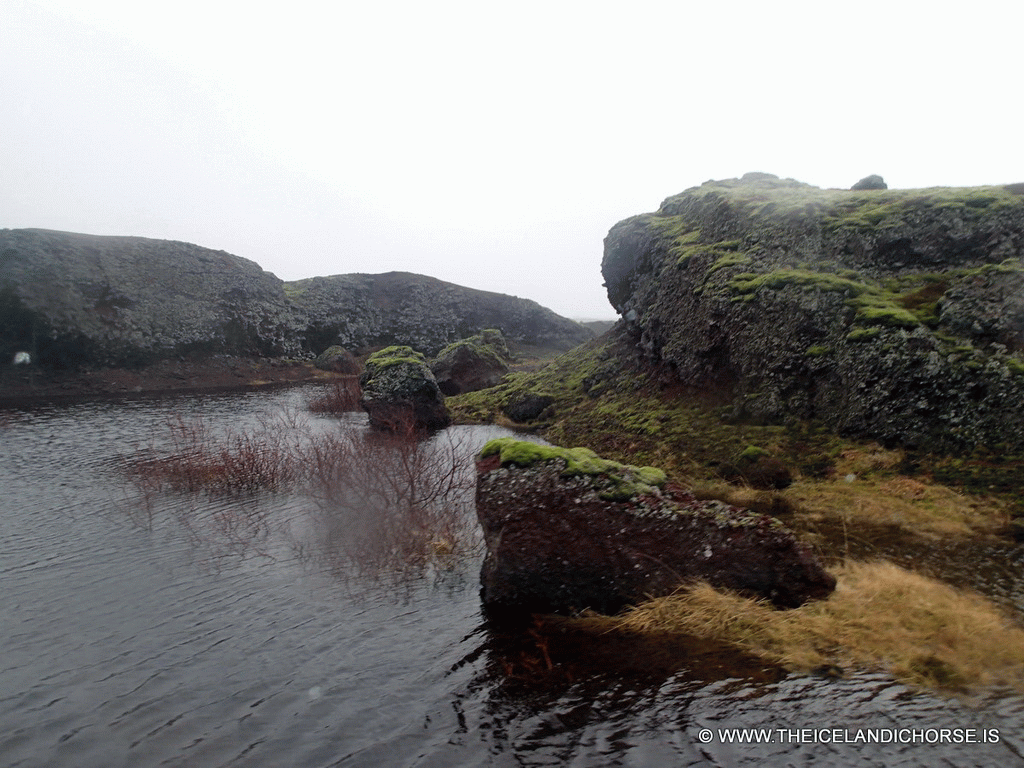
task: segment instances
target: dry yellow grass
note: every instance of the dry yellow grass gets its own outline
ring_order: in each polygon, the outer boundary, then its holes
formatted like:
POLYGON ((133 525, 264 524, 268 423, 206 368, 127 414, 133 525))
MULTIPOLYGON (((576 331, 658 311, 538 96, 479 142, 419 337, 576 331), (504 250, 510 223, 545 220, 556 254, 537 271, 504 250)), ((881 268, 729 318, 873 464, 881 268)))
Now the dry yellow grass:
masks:
POLYGON ((871 525, 896 526, 910 532, 925 535, 967 535, 982 531, 990 531, 1006 523, 1006 514, 997 500, 983 500, 960 493, 944 486, 907 478, 869 479, 856 478, 849 482, 844 478, 834 481, 798 481, 786 491, 786 498, 802 512, 841 520, 854 525, 865 523, 871 525))
POLYGON ((1024 630, 995 604, 978 595, 911 572, 887 562, 848 562, 835 571, 840 584, 831 598, 788 611, 775 610, 770 604, 747 599, 703 585, 639 605, 621 616, 581 618, 595 630, 684 634, 727 643, 795 670, 811 670, 824 665, 886 670, 902 681, 940 689, 956 690, 989 686, 1008 686, 1024 691, 1024 630))
POLYGON ((694 490, 700 498, 717 498, 732 504, 775 515, 794 515, 793 523, 800 528, 800 518, 815 521, 830 519, 855 528, 862 525, 893 527, 927 538, 990 533, 1005 526, 1009 518, 1005 502, 995 497, 976 497, 927 480, 893 475, 892 470, 903 459, 899 451, 888 451, 877 448, 844 451, 837 461, 834 478, 826 480, 799 478, 785 491, 761 491, 746 487, 731 486, 723 482, 703 483, 694 490))

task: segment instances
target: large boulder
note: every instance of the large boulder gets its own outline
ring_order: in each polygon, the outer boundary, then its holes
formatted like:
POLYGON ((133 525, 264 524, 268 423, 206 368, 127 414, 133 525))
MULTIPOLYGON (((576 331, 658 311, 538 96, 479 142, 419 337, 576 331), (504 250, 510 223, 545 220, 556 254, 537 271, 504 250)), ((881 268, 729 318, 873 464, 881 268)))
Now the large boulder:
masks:
POLYGON ((455 395, 496 386, 508 371, 509 352, 501 331, 494 329, 486 329, 482 333, 456 342, 444 348, 430 364, 431 369, 444 395, 455 395))
POLYGON ((435 379, 422 354, 404 346, 392 346, 379 351, 368 358, 360 380, 362 391, 361 405, 368 414, 371 428, 386 431, 398 431, 423 429, 432 430, 447 427, 452 421, 435 379))
POLYGON ((490 442, 479 455, 476 504, 488 551, 481 572, 483 606, 493 618, 543 612, 570 613, 588 608, 610 614, 647 597, 669 594, 683 584, 697 580, 768 599, 783 607, 795 607, 811 599, 826 598, 835 588, 835 581, 808 547, 776 519, 713 501, 700 501, 687 492, 665 488, 665 475, 658 469, 632 467, 601 459, 586 449, 560 449, 506 438, 490 442))
POLYGON ((347 375, 357 375, 361 373, 362 369, 358 361, 348 350, 338 345, 334 345, 321 352, 314 360, 314 366, 321 370, 347 375))
POLYGON ((1008 453, 1024 452, 1024 421, 1018 418, 1016 405, 1024 399, 1024 300, 1024 199, 1015 186, 902 190, 825 190, 795 181, 760 175, 706 183, 665 200, 657 211, 617 223, 607 235, 602 267, 609 296, 628 332, 650 360, 673 372, 682 386, 732 404, 732 419, 760 423, 782 423, 794 419, 814 419, 841 433, 928 451, 970 452, 979 446, 996 446, 1008 453))
POLYGON ((889 188, 881 175, 873 174, 861 179, 852 186, 851 190, 855 191, 876 190, 884 190, 889 188))

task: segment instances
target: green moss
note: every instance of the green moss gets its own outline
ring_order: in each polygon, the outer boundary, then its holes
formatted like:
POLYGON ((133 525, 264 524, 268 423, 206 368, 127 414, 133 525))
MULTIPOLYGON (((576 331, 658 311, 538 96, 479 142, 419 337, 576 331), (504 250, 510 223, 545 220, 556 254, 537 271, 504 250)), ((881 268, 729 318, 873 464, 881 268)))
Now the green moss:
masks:
POLYGON ((481 459, 498 454, 502 466, 513 464, 520 467, 528 467, 538 463, 556 460, 564 462, 565 468, 561 474, 566 477, 582 475, 603 477, 609 486, 599 492, 600 497, 609 500, 626 500, 640 495, 652 493, 657 488, 663 487, 667 480, 665 473, 654 467, 637 467, 601 458, 592 450, 580 447, 568 449, 501 437, 486 444, 480 454, 481 459))
POLYGON ((749 445, 741 452, 738 458, 739 462, 750 463, 756 463, 760 458, 769 456, 770 452, 756 445, 749 445))
POLYGON ((751 297, 757 292, 764 289, 779 289, 791 286, 808 289, 842 293, 848 296, 847 304, 856 310, 856 320, 865 324, 914 327, 920 324, 919 318, 912 312, 900 306, 896 295, 879 286, 843 277, 833 273, 812 271, 804 269, 779 269, 771 272, 760 274, 738 274, 731 281, 730 288, 741 297, 751 297))
POLYGON ((460 348, 468 348, 479 358, 486 360, 491 365, 498 368, 505 367, 509 354, 504 338, 499 331, 492 330, 460 340, 448 345, 438 353, 435 360, 441 360, 455 355, 460 348))
POLYGON ((710 275, 722 269, 748 266, 752 263, 752 259, 747 255, 743 253, 730 253, 720 257, 708 270, 707 275, 710 275))
POLYGON ((301 297, 306 292, 306 288, 302 285, 294 282, 285 282, 283 285, 283 290, 287 299, 291 300, 295 300, 301 297))
POLYGON ((831 347, 820 345, 815 345, 808 348, 805 352, 805 356, 814 358, 819 357, 823 357, 831 355, 834 351, 831 347))
POLYGON ((366 360, 363 377, 366 381, 370 381, 382 371, 400 365, 409 364, 426 366, 425 357, 420 353, 407 346, 396 346, 385 347, 372 355, 366 360))
POLYGON ((743 294, 753 293, 763 289, 777 289, 789 286, 795 286, 844 293, 857 297, 870 289, 866 284, 841 277, 835 274, 798 269, 781 269, 761 274, 740 273, 734 277, 730 285, 735 292, 743 294))
POLYGON ((853 342, 865 342, 875 338, 881 333, 880 329, 876 327, 874 328, 856 328, 846 335, 846 340, 853 342))
POLYGON ((884 294, 872 294, 863 295, 855 301, 847 302, 857 309, 856 320, 865 324, 916 328, 921 322, 915 314, 895 304, 892 297, 884 294))
POLYGON ((826 233, 845 229, 862 230, 899 225, 908 215, 921 216, 933 211, 958 210, 966 217, 978 217, 998 210, 1024 207, 1024 196, 1015 195, 1003 187, 991 186, 967 188, 937 188, 898 190, 871 190, 857 191, 834 189, 821 189, 792 180, 769 179, 753 181, 731 179, 708 183, 667 199, 662 206, 663 213, 685 209, 688 203, 702 203, 706 206, 728 206, 737 214, 761 220, 759 227, 772 227, 779 223, 820 223, 826 233))

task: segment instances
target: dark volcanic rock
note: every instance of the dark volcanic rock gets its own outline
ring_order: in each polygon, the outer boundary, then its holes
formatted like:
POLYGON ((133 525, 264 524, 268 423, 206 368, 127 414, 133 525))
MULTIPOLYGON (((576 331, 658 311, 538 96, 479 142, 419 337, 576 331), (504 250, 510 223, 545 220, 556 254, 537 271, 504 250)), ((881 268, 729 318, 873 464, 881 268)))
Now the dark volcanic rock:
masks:
POLYGON ((610 300, 647 357, 671 370, 682 384, 733 404, 733 419, 775 424, 794 418, 817 419, 841 433, 929 450, 969 451, 980 445, 1001 445, 1012 451, 1024 450, 1024 422, 1017 418, 1016 405, 1024 399, 1024 198, 1003 187, 871 191, 823 190, 799 182, 762 176, 707 183, 665 200, 658 211, 619 222, 607 236, 602 267, 610 300))
POLYGON ((588 608, 610 614, 650 596, 667 595, 684 583, 696 580, 770 599, 781 607, 796 607, 807 600, 828 597, 836 582, 807 547, 777 520, 714 501, 699 501, 686 492, 658 490, 665 476, 650 468, 639 469, 602 461, 589 451, 555 449, 504 439, 487 444, 478 463, 477 511, 488 550, 481 574, 483 603, 494 617, 535 612, 573 612, 588 608))
POLYGON ((496 386, 508 371, 509 352, 501 332, 494 329, 487 329, 480 334, 454 343, 444 348, 429 365, 444 395, 455 395, 496 386))
POLYGON ((167 360, 208 360, 222 355, 252 358, 311 356, 330 346, 343 345, 363 353, 396 343, 408 343, 431 354, 452 342, 489 328, 499 328, 513 341, 567 349, 593 336, 587 329, 528 300, 464 288, 424 276, 401 273, 316 278, 285 284, 250 260, 186 243, 133 237, 106 237, 36 229, 0 230, 0 360, 11 361, 16 352, 27 352, 40 370, 65 372, 111 368, 139 368, 167 360))
POLYGON ((511 421, 523 423, 537 419, 555 400, 553 396, 533 393, 526 393, 512 398, 501 410, 511 421))
POLYGON ((316 350, 338 343, 357 353, 386 345, 407 345, 432 356, 449 344, 479 333, 485 329, 498 329, 509 341, 563 349, 568 349, 593 337, 593 333, 578 323, 562 317, 532 301, 506 295, 467 288, 420 275, 393 272, 378 275, 356 274, 319 277, 288 283, 288 292, 306 327, 306 347, 316 350))
POLYGON ((356 375, 361 373, 362 369, 356 358, 342 346, 334 345, 325 350, 315 358, 314 364, 317 369, 348 375, 356 375))
POLYGON ((882 190, 889 189, 883 178, 879 175, 869 175, 855 183, 850 189, 856 191, 869 190, 882 190))
POLYGON ((280 280, 247 259, 185 243, 132 237, 104 237, 36 229, 0 231, 0 360, 22 350, 31 352, 34 361, 43 368, 73 369, 82 366, 137 366, 172 357, 198 358, 218 354, 249 356, 284 356, 298 351, 298 334, 280 280))
POLYGON ((422 355, 408 347, 394 346, 380 351, 369 357, 359 381, 362 388, 362 398, 360 403, 369 416, 370 426, 375 429, 389 431, 401 431, 413 429, 439 429, 450 425, 451 419, 436 381, 422 355))

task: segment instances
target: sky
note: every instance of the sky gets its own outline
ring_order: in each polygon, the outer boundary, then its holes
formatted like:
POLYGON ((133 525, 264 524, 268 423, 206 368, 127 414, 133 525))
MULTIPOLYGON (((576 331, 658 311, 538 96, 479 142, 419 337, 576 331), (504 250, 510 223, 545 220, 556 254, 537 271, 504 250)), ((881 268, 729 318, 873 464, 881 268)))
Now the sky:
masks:
POLYGON ((762 171, 824 187, 846 188, 868 174, 882 174, 892 189, 1024 182, 1019 41, 1024 5, 1017 0, 947 4, 901 0, 843 3, 747 0, 516 1, 235 1, 0 0, 0 161, 0 228, 30 227, 188 241, 248 258, 285 280, 340 273, 410 271, 475 288, 526 297, 574 319, 614 319, 599 275, 604 236, 618 220, 657 208, 664 198, 706 181, 762 171))

